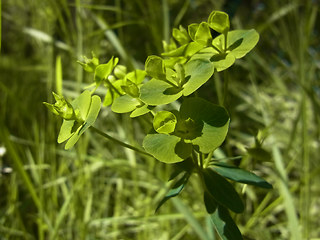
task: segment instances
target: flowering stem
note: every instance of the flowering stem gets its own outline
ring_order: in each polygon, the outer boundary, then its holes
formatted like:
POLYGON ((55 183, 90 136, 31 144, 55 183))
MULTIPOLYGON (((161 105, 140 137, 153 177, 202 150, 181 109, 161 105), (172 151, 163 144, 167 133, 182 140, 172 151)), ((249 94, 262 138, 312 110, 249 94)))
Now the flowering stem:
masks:
POLYGON ((128 148, 137 152, 148 156, 153 157, 152 155, 148 153, 143 150, 133 146, 125 143, 107 134, 92 126, 90 128, 95 132, 104 137, 124 147, 128 148))

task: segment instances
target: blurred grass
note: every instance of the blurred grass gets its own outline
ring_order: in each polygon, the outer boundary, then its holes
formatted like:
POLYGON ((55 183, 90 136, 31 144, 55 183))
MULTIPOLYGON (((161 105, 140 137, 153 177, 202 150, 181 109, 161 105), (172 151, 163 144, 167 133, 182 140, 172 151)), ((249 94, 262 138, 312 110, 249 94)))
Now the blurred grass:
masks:
MULTIPOLYGON (((196 177, 192 178, 190 184, 179 199, 166 203, 156 215, 154 211, 157 203, 165 193, 166 182, 170 172, 170 167, 106 141, 92 132, 88 132, 72 151, 64 151, 62 146, 55 143, 61 121, 49 113, 42 105, 42 101, 50 101, 52 91, 61 91, 68 97, 75 97, 82 88, 91 82, 91 76, 83 72, 76 62, 83 54, 89 56, 93 50, 102 61, 106 61, 113 55, 119 56, 123 64, 129 67, 142 67, 147 55, 161 53, 162 40, 168 39, 172 27, 205 20, 212 10, 235 6, 229 9, 235 11, 232 20, 232 28, 256 28, 260 33, 260 42, 253 52, 240 61, 225 75, 217 76, 219 82, 228 76, 230 95, 226 101, 232 120, 227 143, 214 155, 219 158, 243 155, 242 160, 234 160, 243 168, 254 171, 274 184, 274 189, 269 192, 249 186, 237 185, 238 191, 242 192, 246 207, 245 214, 233 216, 247 239, 315 239, 320 237, 318 222, 320 202, 316 196, 320 195, 319 180, 320 93, 319 72, 319 1, 248 1, 170 0, 96 1, 37 0, 31 1, 11 0, 2 2, 2 40, 0 62, 0 146, 6 147, 6 153, 0 157, 0 239, 215 239, 201 202, 201 195, 196 177), (13 168, 10 174, 3 170, 13 168)), ((119 139, 125 139, 131 144, 140 143, 149 126, 144 122, 115 114, 104 108, 95 127, 119 139)), ((218 102, 216 89, 202 88, 201 94, 214 102, 218 102)))

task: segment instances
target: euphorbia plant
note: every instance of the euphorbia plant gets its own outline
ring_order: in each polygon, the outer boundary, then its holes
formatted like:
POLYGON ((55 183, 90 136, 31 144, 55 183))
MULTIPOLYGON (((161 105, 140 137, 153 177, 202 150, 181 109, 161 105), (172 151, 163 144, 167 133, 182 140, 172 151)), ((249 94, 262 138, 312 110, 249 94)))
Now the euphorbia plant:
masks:
POLYGON ((85 71, 94 73, 94 83, 95 87, 90 93, 87 89, 76 99, 70 103, 61 96, 54 94, 56 104, 46 104, 52 112, 60 116, 64 119, 58 138, 59 143, 68 140, 66 150, 74 145, 82 133, 92 125, 97 117, 101 103, 100 97, 96 95, 91 96, 100 85, 104 85, 108 90, 103 102, 104 106, 111 106, 111 110, 116 113, 130 113, 130 117, 134 118, 150 113, 153 117, 152 128, 145 137, 142 143, 143 148, 138 148, 122 142, 93 127, 94 131, 119 144, 168 164, 175 164, 176 168, 170 178, 172 182, 171 189, 156 208, 158 210, 163 203, 172 197, 177 196, 184 188, 192 174, 198 174, 203 190, 203 199, 205 207, 218 233, 222 239, 242 239, 241 233, 229 214, 229 210, 239 214, 245 209, 242 201, 229 180, 265 188, 273 187, 257 175, 239 168, 224 161, 217 161, 212 158, 213 153, 225 140, 229 127, 230 118, 224 106, 212 103, 200 97, 194 97, 193 94, 212 77, 215 72, 223 71, 232 66, 236 59, 244 57, 258 43, 259 35, 255 30, 236 30, 230 31, 229 17, 225 12, 213 11, 206 22, 189 25, 187 30, 181 26, 173 30, 173 38, 169 43, 164 43, 164 52, 161 57, 157 56, 149 56, 146 61, 144 70, 136 69, 130 72, 123 66, 118 64, 118 58, 111 58, 107 64, 99 64, 99 60, 94 55, 92 59, 85 58, 85 63, 80 63, 85 71), (179 109, 173 109, 171 102, 176 102, 180 105, 179 109), (212 32, 216 32, 219 36, 212 38, 212 32))

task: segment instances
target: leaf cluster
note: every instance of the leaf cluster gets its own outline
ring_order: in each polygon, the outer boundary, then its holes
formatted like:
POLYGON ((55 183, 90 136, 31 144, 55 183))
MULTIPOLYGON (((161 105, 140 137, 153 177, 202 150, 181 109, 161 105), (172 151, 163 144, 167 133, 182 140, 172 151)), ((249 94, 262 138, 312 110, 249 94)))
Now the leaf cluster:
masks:
MULTIPOLYGON (((143 70, 138 69, 128 72, 126 67, 118 64, 120 59, 113 57, 105 64, 100 64, 98 58, 93 55, 92 59, 84 58, 84 62, 79 62, 85 71, 93 73, 93 83, 95 87, 92 92, 86 91, 71 103, 67 102, 63 97, 55 95, 57 103, 53 104, 46 104, 51 111, 64 119, 58 139, 59 143, 68 140, 65 149, 71 148, 77 141, 83 132, 93 124, 96 119, 100 109, 101 100, 97 95, 91 96, 98 87, 103 86, 108 89, 103 102, 104 106, 111 106, 111 110, 116 113, 129 113, 132 118, 139 117, 149 113, 153 116, 152 125, 153 127, 144 139, 142 145, 147 154, 162 162, 176 165, 177 169, 171 177, 172 185, 166 196, 160 202, 156 210, 169 199, 176 196, 183 190, 191 175, 195 173, 199 175, 203 186, 203 199, 206 209, 222 239, 242 239, 241 234, 230 215, 228 209, 236 213, 240 213, 245 209, 242 201, 232 185, 227 179, 242 183, 254 185, 265 188, 271 188, 270 184, 254 174, 223 162, 212 161, 211 157, 213 152, 225 141, 229 127, 230 118, 227 111, 224 107, 210 102, 200 97, 192 96, 198 89, 211 79, 214 73, 226 70, 234 64, 235 60, 243 57, 254 48, 259 39, 259 35, 254 29, 248 30, 230 30, 229 17, 225 12, 213 11, 206 22, 190 24, 187 29, 181 26, 173 29, 170 43, 164 42, 164 52, 159 56, 149 56, 145 62, 145 66, 143 70), (177 101, 180 106, 178 110, 170 108, 170 103, 177 101)), ((127 143, 121 145, 128 147, 127 143)))

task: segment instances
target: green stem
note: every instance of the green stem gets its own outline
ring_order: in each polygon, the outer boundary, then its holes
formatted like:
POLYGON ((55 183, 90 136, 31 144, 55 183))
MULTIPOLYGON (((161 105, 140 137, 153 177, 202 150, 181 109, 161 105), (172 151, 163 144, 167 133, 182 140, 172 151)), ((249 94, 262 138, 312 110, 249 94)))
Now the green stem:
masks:
POLYGON ((225 39, 224 44, 224 53, 226 53, 227 49, 227 44, 228 32, 227 30, 224 34, 223 32, 224 36, 224 41, 225 39))
POLYGON ((213 155, 213 151, 211 151, 208 155, 206 159, 205 160, 203 167, 206 168, 208 166, 213 155))
POLYGON ((224 71, 224 80, 223 78, 224 82, 224 91, 222 105, 223 106, 225 107, 228 93, 228 83, 229 77, 228 79, 227 73, 228 72, 224 71))
POLYGON ((133 146, 125 143, 115 138, 114 138, 107 134, 92 126, 90 128, 95 132, 104 137, 105 138, 106 138, 126 148, 128 148, 137 152, 148 156, 153 157, 152 155, 148 153, 143 150, 133 146))

